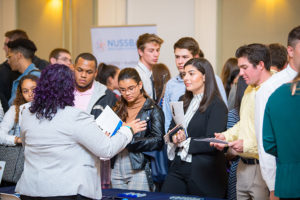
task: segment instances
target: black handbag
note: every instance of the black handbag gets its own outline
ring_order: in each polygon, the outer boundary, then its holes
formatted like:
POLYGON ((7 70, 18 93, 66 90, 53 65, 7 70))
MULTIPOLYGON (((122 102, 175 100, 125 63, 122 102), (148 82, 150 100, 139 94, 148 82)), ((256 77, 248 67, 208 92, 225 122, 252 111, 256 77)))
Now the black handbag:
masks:
MULTIPOLYGON (((0 160, 6 162, 3 174, 2 180, 7 182, 16 183, 19 179, 23 171, 24 165, 24 150, 23 146, 19 145, 20 146, 12 146, 0 145, 0 160)), ((19 127, 15 124, 13 130, 12 128, 13 134, 11 135, 15 135, 16 131, 19 127)))

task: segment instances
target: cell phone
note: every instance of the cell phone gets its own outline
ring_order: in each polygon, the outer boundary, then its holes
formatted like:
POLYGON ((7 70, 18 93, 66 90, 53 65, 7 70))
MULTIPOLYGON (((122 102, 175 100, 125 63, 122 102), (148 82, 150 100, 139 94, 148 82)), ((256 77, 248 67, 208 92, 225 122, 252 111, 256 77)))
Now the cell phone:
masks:
POLYGON ((180 130, 184 130, 183 126, 180 124, 177 125, 167 133, 164 137, 166 143, 171 142, 173 142, 172 137, 180 130))
POLYGON ((169 135, 169 138, 170 142, 173 142, 172 137, 176 134, 178 134, 176 133, 180 130, 184 130, 185 129, 181 126, 177 126, 179 127, 174 127, 176 128, 172 129, 169 135))

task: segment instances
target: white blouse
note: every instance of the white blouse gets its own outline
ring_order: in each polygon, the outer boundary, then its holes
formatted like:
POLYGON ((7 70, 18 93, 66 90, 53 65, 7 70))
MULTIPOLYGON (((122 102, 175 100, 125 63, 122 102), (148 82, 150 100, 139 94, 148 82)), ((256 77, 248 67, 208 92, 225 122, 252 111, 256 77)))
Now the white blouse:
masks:
POLYGON ((15 113, 15 105, 11 106, 7 112, 6 112, 0 125, 0 144, 3 144, 13 146, 15 145, 14 140, 15 140, 15 136, 11 135, 9 135, 10 130, 14 127, 15 113))
POLYGON ((196 112, 199 108, 200 103, 203 97, 203 93, 195 95, 194 95, 193 99, 192 99, 188 108, 185 114, 184 118, 185 124, 185 128, 184 126, 187 135, 187 139, 177 145, 176 145, 172 143, 168 143, 167 148, 168 159, 173 160, 175 157, 175 151, 177 147, 181 147, 177 154, 181 159, 183 161, 191 163, 192 161, 192 155, 190 154, 188 154, 189 147, 191 138, 189 137, 188 136, 187 128, 192 118, 196 112))

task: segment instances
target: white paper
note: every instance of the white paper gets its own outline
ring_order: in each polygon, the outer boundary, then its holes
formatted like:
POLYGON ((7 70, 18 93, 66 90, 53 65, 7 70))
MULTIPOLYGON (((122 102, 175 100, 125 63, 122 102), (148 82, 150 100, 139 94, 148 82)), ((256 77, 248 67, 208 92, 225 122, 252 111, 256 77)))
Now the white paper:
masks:
POLYGON ((202 139, 193 139, 196 141, 210 142, 223 144, 227 144, 229 143, 223 140, 221 140, 214 138, 204 138, 202 139))
POLYGON ((108 106, 106 106, 104 110, 102 112, 98 117, 96 120, 97 125, 98 125, 103 132, 109 132, 111 137, 112 136, 116 133, 116 131, 122 126, 122 122, 121 120, 115 112, 108 106))
POLYGON ((186 128, 185 125, 184 120, 184 116, 183 101, 179 101, 177 102, 170 102, 170 106, 172 114, 172 116, 176 124, 176 125, 181 124, 182 124, 184 128, 186 128))
POLYGON ((4 161, 0 161, 0 183, 1 183, 3 175, 6 162, 4 161))

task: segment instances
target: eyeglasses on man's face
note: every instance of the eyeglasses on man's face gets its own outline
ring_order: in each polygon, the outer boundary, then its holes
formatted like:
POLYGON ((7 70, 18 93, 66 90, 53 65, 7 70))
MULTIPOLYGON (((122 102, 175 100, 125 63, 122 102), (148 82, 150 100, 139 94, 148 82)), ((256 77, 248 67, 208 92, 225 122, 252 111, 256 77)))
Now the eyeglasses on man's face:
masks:
POLYGON ((67 57, 60 57, 56 60, 62 60, 60 61, 72 63, 72 60, 67 57))

